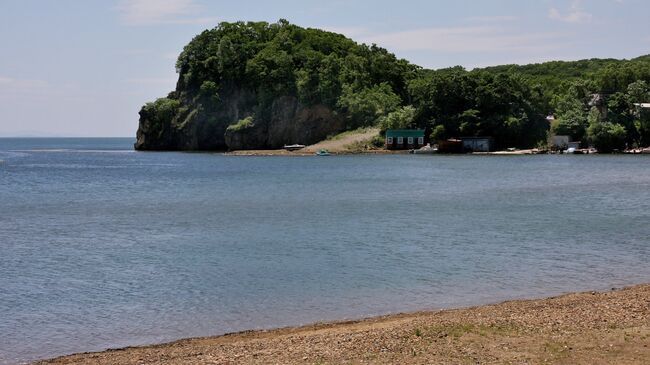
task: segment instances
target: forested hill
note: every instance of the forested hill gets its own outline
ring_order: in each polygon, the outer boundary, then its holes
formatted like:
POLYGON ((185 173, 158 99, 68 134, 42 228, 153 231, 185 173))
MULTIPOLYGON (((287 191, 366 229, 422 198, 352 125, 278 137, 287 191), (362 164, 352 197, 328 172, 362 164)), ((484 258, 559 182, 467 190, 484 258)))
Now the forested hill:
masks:
POLYGON ((623 75, 621 82, 635 81, 647 75, 650 62, 650 54, 629 60, 607 59, 588 59, 576 61, 554 61, 524 65, 503 65, 484 68, 484 70, 495 73, 517 73, 527 78, 530 82, 540 84, 553 91, 564 84, 564 81, 573 81, 581 79, 589 79, 597 82, 604 92, 615 92, 619 88, 623 88, 628 85, 608 85, 608 81, 615 81, 623 75), (606 90, 609 86, 612 90, 606 90))
POLYGON ((359 44, 341 35, 316 29, 303 28, 281 20, 277 23, 253 22, 223 23, 196 36, 184 49, 177 61, 178 82, 176 89, 167 96, 147 104, 141 109, 136 148, 159 150, 203 150, 276 148, 293 143, 314 143, 336 133, 361 127, 378 125, 382 128, 424 128, 432 140, 463 136, 491 135, 500 147, 531 147, 545 140, 550 127, 545 116, 553 112, 558 118, 551 128, 587 142, 605 140, 617 146, 623 143, 650 144, 650 128, 646 128, 644 114, 635 112, 634 103, 650 101, 650 57, 646 56, 629 61, 607 60, 590 60, 571 62, 553 62, 523 66, 507 65, 467 71, 460 67, 438 70, 426 70, 396 57, 383 48, 359 44), (592 94, 606 93, 605 103, 613 103, 609 115, 594 114, 592 94))

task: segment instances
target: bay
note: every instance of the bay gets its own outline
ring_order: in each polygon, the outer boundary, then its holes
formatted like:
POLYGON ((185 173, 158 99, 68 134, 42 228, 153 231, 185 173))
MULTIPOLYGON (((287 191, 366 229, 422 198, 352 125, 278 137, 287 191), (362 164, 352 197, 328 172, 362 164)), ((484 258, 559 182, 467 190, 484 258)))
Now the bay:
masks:
POLYGON ((0 139, 0 363, 15 363, 76 352, 169 341, 180 338, 420 310, 476 305, 514 298, 542 297, 573 291, 603 289, 650 281, 650 156, 608 155, 568 156, 452 156, 370 155, 315 157, 240 157, 213 153, 133 152, 131 139, 24 139, 0 139))

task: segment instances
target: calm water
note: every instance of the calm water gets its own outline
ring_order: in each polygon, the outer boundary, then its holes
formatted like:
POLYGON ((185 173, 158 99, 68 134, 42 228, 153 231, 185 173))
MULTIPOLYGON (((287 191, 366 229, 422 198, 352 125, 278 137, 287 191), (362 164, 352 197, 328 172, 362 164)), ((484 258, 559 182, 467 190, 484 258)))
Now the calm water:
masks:
POLYGON ((509 157, 465 156, 226 157, 219 154, 173 153, 139 153, 131 151, 131 139, 0 139, 0 278, 0 363, 13 363, 56 355, 236 331, 407 311, 471 305, 511 298, 545 296, 569 291, 599 289, 650 281, 650 156, 531 156, 509 157))

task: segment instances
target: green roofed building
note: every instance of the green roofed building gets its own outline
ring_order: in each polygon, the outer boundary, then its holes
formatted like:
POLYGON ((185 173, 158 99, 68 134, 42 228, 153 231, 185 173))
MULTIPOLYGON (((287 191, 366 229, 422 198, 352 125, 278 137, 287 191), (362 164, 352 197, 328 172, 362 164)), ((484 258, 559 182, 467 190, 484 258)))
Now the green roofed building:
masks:
POLYGON ((418 129, 390 129, 386 131, 386 148, 390 150, 409 149, 415 149, 424 146, 424 137, 425 131, 418 129))

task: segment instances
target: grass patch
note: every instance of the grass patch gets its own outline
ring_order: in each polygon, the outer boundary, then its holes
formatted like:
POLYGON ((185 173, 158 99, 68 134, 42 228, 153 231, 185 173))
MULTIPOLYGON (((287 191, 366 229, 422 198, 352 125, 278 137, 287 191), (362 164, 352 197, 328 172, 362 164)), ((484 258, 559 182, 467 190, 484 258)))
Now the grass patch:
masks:
POLYGON ((253 116, 250 116, 245 118, 238 121, 237 123, 229 125, 227 128, 227 131, 232 132, 236 132, 253 127, 254 127, 254 120, 253 116))
POLYGON ((475 326, 471 324, 451 324, 449 325, 434 326, 429 328, 429 333, 435 337, 440 337, 438 338, 447 337, 451 337, 455 339, 459 338, 466 334, 474 331, 475 326))
POLYGON ((569 347, 566 343, 560 342, 546 342, 543 347, 545 352, 546 352, 556 359, 561 358, 566 358, 569 354, 569 347))
POLYGON ((551 341, 553 342, 548 342, 544 343, 544 348, 543 346, 544 351, 550 355, 556 360, 563 359, 568 357, 570 352, 570 346, 565 342, 557 342, 551 341))
POLYGON ((431 336, 440 338, 445 337, 450 337, 457 339, 467 334, 476 334, 484 337, 491 336, 509 336, 516 335, 520 332, 518 326, 509 323, 488 325, 481 325, 465 324, 459 323, 461 324, 453 324, 430 327, 427 332, 431 336))
POLYGON ((343 132, 335 135, 329 136, 328 136, 326 140, 330 141, 334 141, 342 139, 353 135, 362 134, 366 133, 372 130, 376 129, 376 127, 362 127, 357 129, 343 132))

